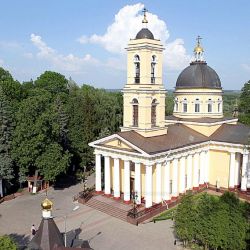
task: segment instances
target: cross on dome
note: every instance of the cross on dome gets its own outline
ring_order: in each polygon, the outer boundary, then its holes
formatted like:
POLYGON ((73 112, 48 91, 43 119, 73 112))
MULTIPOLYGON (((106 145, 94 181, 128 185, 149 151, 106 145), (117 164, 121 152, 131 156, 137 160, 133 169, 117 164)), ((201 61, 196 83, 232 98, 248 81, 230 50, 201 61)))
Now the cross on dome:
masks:
POLYGON ((201 45, 201 42, 200 42, 202 38, 202 37, 198 35, 196 39, 197 40, 197 44, 195 48, 194 47, 194 52, 195 60, 196 62, 200 62, 204 61, 203 58, 203 54, 204 50, 201 45))
POLYGON ((148 23, 148 21, 146 17, 146 12, 148 12, 148 11, 144 6, 144 9, 142 11, 144 15, 144 17, 142 21, 142 23, 148 23))

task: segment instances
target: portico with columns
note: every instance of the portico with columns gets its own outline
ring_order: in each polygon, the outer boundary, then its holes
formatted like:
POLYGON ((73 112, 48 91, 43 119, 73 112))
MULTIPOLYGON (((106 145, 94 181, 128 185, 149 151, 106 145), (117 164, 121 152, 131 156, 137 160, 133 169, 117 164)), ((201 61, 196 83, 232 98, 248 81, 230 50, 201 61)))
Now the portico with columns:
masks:
POLYGON ((130 40, 127 49, 127 82, 123 90, 123 124, 121 131, 88 144, 94 148, 95 160, 95 186, 96 192, 127 203, 131 202, 133 192, 137 194, 136 203, 144 205, 148 208, 155 204, 174 201, 179 196, 190 190, 198 190, 205 187, 233 190, 237 188, 244 192, 250 187, 250 174, 248 137, 250 133, 249 127, 239 123, 237 118, 224 118, 221 82, 217 73, 204 62, 203 50, 201 46, 200 37, 194 50, 194 59, 187 68, 183 70, 177 80, 175 92, 175 107, 172 115, 165 117, 165 100, 166 92, 162 79, 163 46, 159 40, 155 39, 153 33, 146 27, 147 21, 146 12, 144 12, 143 27, 138 33, 135 38, 130 40))

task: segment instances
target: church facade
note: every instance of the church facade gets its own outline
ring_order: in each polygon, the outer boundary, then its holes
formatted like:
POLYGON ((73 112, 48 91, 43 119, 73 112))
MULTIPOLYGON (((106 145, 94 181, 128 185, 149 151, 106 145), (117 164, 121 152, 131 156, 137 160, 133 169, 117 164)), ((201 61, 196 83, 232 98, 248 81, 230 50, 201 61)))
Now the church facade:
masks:
MULTIPOLYGON (((239 189, 244 192, 250 185, 250 174, 248 138, 250 134, 250 128, 238 122, 237 118, 224 118, 223 113, 223 93, 219 76, 203 59, 203 50, 201 46, 199 36, 194 52, 194 59, 187 68, 182 71, 178 78, 176 83, 173 115, 165 117, 165 101, 166 91, 163 84, 162 77, 163 52, 164 48, 160 41, 154 38, 153 33, 145 26, 138 33, 135 38, 130 40, 127 47, 127 82, 123 89, 123 126, 119 132, 88 144, 94 148, 96 179, 95 185, 96 191, 117 199, 122 199, 126 203, 131 203, 131 193, 136 193, 136 201, 139 205, 144 202, 146 209, 156 203, 172 201, 188 190, 197 190, 206 186, 229 189, 239 189)), ((143 24, 147 23, 146 15, 144 14, 143 24)))

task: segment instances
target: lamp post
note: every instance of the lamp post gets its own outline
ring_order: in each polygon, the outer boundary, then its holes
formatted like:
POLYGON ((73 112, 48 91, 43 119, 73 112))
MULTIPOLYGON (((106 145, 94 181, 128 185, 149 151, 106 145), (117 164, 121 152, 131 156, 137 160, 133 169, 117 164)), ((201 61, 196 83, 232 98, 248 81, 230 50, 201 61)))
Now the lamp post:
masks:
POLYGON ((67 223, 66 223, 68 215, 72 212, 77 210, 78 208, 79 210, 79 206, 75 206, 69 213, 64 216, 64 244, 66 248, 67 246, 67 223))

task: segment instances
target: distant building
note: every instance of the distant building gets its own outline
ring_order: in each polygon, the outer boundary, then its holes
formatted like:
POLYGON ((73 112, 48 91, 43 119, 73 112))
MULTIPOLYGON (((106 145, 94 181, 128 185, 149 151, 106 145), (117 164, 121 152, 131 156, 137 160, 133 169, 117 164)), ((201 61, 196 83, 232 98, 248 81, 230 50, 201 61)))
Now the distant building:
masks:
POLYGON ((123 199, 125 203, 130 203, 132 191, 137 193, 137 204, 144 203, 146 208, 150 207, 155 203, 174 200, 188 190, 196 190, 205 186, 229 189, 240 189, 243 193, 250 187, 249 156, 248 138, 250 133, 250 127, 240 124, 236 117, 228 118, 223 117, 223 102, 221 82, 215 70, 208 66, 203 57, 204 51, 200 42, 201 37, 197 37, 197 44, 194 50, 194 58, 190 65, 181 72, 176 83, 173 115, 165 117, 165 100, 166 92, 162 80, 163 46, 160 41, 155 39, 153 33, 146 27, 147 21, 144 13, 143 27, 138 33, 135 38, 130 40, 127 47, 127 82, 123 90, 123 110, 124 114, 122 131, 90 143, 94 150, 96 162, 96 192, 101 192, 116 199, 123 199))

